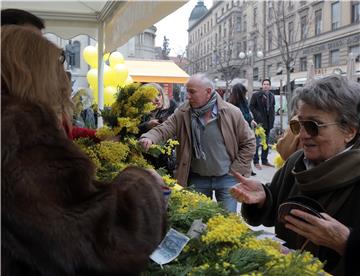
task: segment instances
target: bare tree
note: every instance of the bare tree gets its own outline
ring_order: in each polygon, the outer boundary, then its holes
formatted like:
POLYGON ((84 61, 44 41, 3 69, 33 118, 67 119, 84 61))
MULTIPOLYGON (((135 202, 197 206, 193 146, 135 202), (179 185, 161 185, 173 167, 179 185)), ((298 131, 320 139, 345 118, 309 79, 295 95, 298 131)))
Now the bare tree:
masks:
POLYGON ((232 82, 235 78, 239 77, 242 69, 243 61, 239 62, 239 59, 237 55, 237 39, 235 25, 233 19, 236 17, 228 17, 227 29, 223 28, 223 36, 221 33, 219 34, 220 38, 218 41, 214 40, 211 44, 213 51, 213 71, 220 74, 221 79, 225 81, 225 97, 229 96, 230 90, 230 86, 232 82))
POLYGON ((308 34, 308 28, 312 19, 312 14, 309 12, 310 8, 304 8, 302 12, 299 12, 300 20, 295 19, 296 14, 289 12, 294 8, 290 5, 294 5, 293 1, 268 1, 263 3, 267 6, 267 22, 269 23, 262 25, 267 27, 261 35, 265 37, 268 52, 274 49, 278 49, 280 54, 281 60, 285 68, 286 74, 286 95, 288 106, 288 110, 290 110, 290 100, 292 96, 292 92, 290 74, 294 69, 296 61, 308 34))

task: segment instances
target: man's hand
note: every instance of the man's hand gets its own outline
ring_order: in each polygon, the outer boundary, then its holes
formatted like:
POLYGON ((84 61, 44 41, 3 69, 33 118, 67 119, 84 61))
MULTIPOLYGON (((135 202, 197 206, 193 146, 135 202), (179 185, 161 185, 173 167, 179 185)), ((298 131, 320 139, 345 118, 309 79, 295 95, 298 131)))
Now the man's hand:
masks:
POLYGON ((149 138, 140 138, 138 142, 142 148, 146 151, 148 151, 150 147, 153 143, 149 138))
POLYGON ((300 210, 293 209, 290 213, 292 215, 285 216, 286 223, 285 227, 308 239, 315 244, 327 247, 337 251, 340 255, 344 255, 347 240, 350 234, 350 229, 324 212, 320 214, 325 218, 319 218, 308 213, 304 212, 300 210), (302 220, 298 219, 301 218, 302 220))
POLYGON ((264 189, 262 185, 259 181, 252 180, 248 178, 243 177, 242 175, 236 172, 231 173, 239 182, 240 183, 230 188, 230 192, 231 194, 237 201, 242 202, 248 204, 258 204, 258 207, 261 208, 265 202, 266 198, 266 194, 264 189))

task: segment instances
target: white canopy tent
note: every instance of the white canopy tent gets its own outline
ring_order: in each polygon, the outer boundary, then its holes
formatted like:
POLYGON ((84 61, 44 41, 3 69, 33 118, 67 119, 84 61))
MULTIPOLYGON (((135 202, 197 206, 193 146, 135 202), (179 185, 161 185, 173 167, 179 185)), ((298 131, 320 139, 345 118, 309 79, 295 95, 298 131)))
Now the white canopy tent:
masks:
MULTIPOLYGON (((103 108, 103 61, 102 59, 104 52, 109 52, 125 44, 129 39, 145 29, 151 26, 167 15, 184 5, 187 1, 100 1, 88 1, 73 0, 69 1, 2 1, 2 9, 13 8, 25 10, 30 12, 45 20, 46 28, 44 32, 53 33, 65 39, 69 39, 80 34, 85 34, 90 36, 97 40, 99 45, 104 45, 104 47, 98 47, 98 93, 99 97, 98 102, 100 110, 103 108)), ((98 125, 102 125, 101 119, 98 125)))

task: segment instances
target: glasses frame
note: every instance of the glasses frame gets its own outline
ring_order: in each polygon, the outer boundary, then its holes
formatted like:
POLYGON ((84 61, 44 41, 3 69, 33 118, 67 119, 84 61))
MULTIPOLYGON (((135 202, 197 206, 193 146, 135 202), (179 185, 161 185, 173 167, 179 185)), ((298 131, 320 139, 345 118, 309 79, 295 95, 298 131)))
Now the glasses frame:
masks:
POLYGON ((60 52, 59 61, 62 65, 63 64, 65 63, 66 59, 65 51, 63 50, 60 52))
POLYGON ((315 137, 319 135, 319 128, 320 128, 332 125, 337 125, 340 123, 336 122, 319 124, 318 122, 311 120, 292 120, 289 125, 291 130, 294 135, 298 135, 300 132, 302 126, 305 129, 306 133, 313 137, 315 137))

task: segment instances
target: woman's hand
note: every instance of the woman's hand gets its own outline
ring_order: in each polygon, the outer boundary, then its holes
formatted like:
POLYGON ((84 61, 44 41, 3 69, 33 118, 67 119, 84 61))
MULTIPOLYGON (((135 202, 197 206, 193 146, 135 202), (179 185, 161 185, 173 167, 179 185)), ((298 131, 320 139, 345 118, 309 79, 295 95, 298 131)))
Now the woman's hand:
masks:
POLYGON ((350 232, 349 228, 327 214, 325 212, 320 214, 325 218, 319 218, 308 213, 298 210, 294 209, 289 213, 292 215, 285 216, 286 223, 285 227, 308 239, 315 244, 327 247, 332 249, 339 253, 340 255, 344 255, 347 240, 349 236, 350 232), (299 218, 303 219, 304 221, 300 220, 299 218))
POLYGON ((253 121, 252 119, 251 123, 251 127, 254 128, 256 128, 257 124, 254 119, 253 121))
POLYGON ((153 119, 149 121, 148 120, 148 124, 150 128, 152 128, 161 124, 158 119, 153 119))
POLYGON ((248 178, 243 177, 242 175, 236 172, 231 173, 239 182, 240 183, 230 188, 230 192, 231 194, 237 201, 248 204, 258 204, 258 207, 261 208, 265 202, 266 198, 266 194, 264 189, 262 185, 259 181, 252 180, 248 178))

